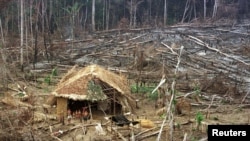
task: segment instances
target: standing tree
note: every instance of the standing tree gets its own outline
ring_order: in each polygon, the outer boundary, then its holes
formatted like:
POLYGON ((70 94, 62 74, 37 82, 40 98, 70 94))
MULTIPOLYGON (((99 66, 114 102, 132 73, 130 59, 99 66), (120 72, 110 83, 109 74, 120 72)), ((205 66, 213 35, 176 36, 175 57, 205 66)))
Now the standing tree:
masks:
POLYGON ((136 26, 136 21, 137 23, 136 19, 137 11, 137 7, 145 0, 132 0, 127 4, 129 5, 128 9, 130 9, 130 28, 133 28, 131 27, 135 28, 136 26))
POLYGON ((167 19, 167 0, 164 0, 164 27, 166 25, 167 19))
POLYGON ((3 47, 5 46, 4 33, 3 35, 2 21, 0 17, 0 27, 1 39, 2 43, 0 45, 0 56, 1 54, 0 60, 0 64, 1 66, 0 71, 0 75, 2 83, 1 83, 4 88, 7 88, 7 85, 8 81, 6 81, 7 75, 7 71, 8 73, 6 65, 7 64, 6 62, 6 58, 3 47))
POLYGON ((95 0, 93 0, 92 3, 92 31, 95 31, 96 30, 95 25, 95 0))
POLYGON ((110 29, 109 28, 109 18, 110 4, 110 0, 107 0, 106 5, 106 11, 105 9, 106 13, 106 30, 110 29))
POLYGON ((206 11, 207 7, 206 6, 206 1, 208 0, 204 0, 204 21, 206 18, 206 11))
POLYGON ((20 44, 21 48, 20 53, 20 59, 21 71, 23 71, 23 69, 24 65, 23 67, 24 61, 23 52, 24 36, 23 38, 24 34, 24 0, 20 0, 21 10, 21 16, 20 14, 21 20, 21 28, 20 26, 21 30, 20 35, 21 40, 20 41, 21 43, 20 44))
POLYGON ((39 6, 40 8, 40 2, 37 1, 36 4, 35 8, 36 6, 36 11, 35 26, 35 35, 34 40, 35 38, 34 47, 34 52, 33 65, 33 69, 35 69, 36 65, 35 64, 37 63, 38 53, 38 27, 39 15, 40 11, 39 6))
POLYGON ((182 24, 188 17, 188 21, 190 21, 192 17, 192 12, 194 15, 195 20, 196 18, 196 0, 187 0, 186 3, 183 16, 182 18, 182 22, 181 20, 182 24))
POLYGON ((76 2, 70 7, 65 8, 63 9, 67 11, 66 12, 70 15, 71 27, 71 39, 74 40, 74 34, 75 20, 76 15, 80 14, 79 13, 79 11, 82 6, 83 5, 79 5, 78 2, 76 2))
POLYGON ((214 5, 212 18, 215 18, 217 13, 217 9, 219 5, 220 0, 219 2, 219 0, 215 0, 214 5))
POLYGON ((129 9, 130 13, 130 25, 129 23, 130 29, 132 27, 133 15, 132 17, 133 10, 133 6, 132 8, 133 2, 133 0, 130 0, 130 11, 129 9))
POLYGON ((88 4, 89 0, 86 0, 86 5, 85 12, 85 16, 84 20, 83 25, 84 30, 86 30, 86 24, 88 17, 88 4))
POLYGON ((152 0, 148 0, 149 6, 148 10, 149 10, 148 14, 149 12, 149 18, 148 16, 149 20, 147 21, 151 22, 152 14, 152 0))
POLYGON ((249 3, 248 5, 248 0, 238 0, 238 8, 237 17, 238 19, 236 20, 240 21, 240 19, 245 18, 245 17, 248 13, 248 7, 249 3))

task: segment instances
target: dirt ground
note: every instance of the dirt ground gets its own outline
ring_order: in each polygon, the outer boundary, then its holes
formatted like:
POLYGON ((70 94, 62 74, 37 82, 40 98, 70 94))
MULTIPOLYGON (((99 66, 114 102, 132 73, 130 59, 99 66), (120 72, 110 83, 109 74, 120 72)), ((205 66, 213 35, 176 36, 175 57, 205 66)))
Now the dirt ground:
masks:
MULTIPOLYGON (((250 112, 249 108, 240 108, 235 104, 223 104, 215 108, 210 108, 210 116, 202 121, 203 124, 198 131, 196 128, 195 115, 197 111, 199 111, 206 115, 206 108, 194 107, 193 106, 190 118, 191 122, 188 122, 189 117, 186 115, 182 116, 178 115, 175 116, 175 126, 174 133, 173 137, 175 141, 182 141, 185 135, 187 136, 187 140, 192 141, 200 140, 207 137, 206 132, 207 124, 249 124, 250 112)), ((82 140, 86 141, 91 140, 122 140, 119 137, 112 135, 107 131, 107 135, 103 136, 101 135, 97 135, 94 126, 87 127, 86 135, 83 134, 83 129, 78 129, 69 134, 61 137, 62 140, 82 140)), ((136 111, 139 118, 143 118, 151 120, 155 123, 155 127, 159 130, 157 127, 161 126, 163 118, 156 115, 153 101, 145 100, 143 104, 141 104, 139 109, 136 111)), ((152 141, 156 140, 158 134, 147 137, 146 136, 154 132, 149 132, 142 135, 142 139, 138 138, 137 140, 152 141)), ((131 129, 126 129, 126 127, 123 127, 118 130, 123 134, 125 138, 129 139, 131 135, 130 133, 131 129)), ((99 116, 94 118, 96 120, 90 121, 90 123, 101 122, 105 123, 107 121, 103 119, 104 115, 99 116)), ((166 132, 163 132, 162 135, 161 140, 165 140, 169 133, 168 126, 165 126, 166 132)), ((134 132, 138 133, 149 130, 149 129, 145 128, 141 128, 135 127, 134 132)), ((73 121, 77 124, 80 121, 73 121)), ((110 126, 112 125, 108 124, 104 127, 110 126)), ((72 127, 75 125, 67 125, 72 127)), ((129 115, 128 118, 132 118, 129 115)))
MULTIPOLYGON (((205 106, 193 106, 192 111, 190 115, 190 121, 188 115, 175 115, 175 126, 173 136, 174 141, 182 141, 186 134, 187 141, 194 141, 202 139, 206 139, 207 133, 206 135, 207 124, 249 124, 250 112, 249 108, 240 108, 238 104, 232 104, 222 103, 216 107, 209 110, 210 114, 207 118, 205 117, 207 111, 205 106), (204 116, 201 127, 198 130, 196 127, 195 115, 199 110, 204 116)), ((99 115, 92 116, 94 119, 82 124, 85 125, 94 124, 93 126, 89 126, 85 129, 81 128, 79 128, 59 137, 63 140, 77 140, 81 141, 104 140, 121 140, 118 135, 113 132, 109 131, 105 129, 110 129, 111 125, 110 122, 104 119, 104 114, 99 113, 99 115), (104 125, 103 128, 106 134, 104 135, 98 135, 95 129, 94 123, 101 123, 104 125), (83 133, 86 129, 86 134, 83 133)), ((156 116, 156 110, 154 106, 153 106, 155 102, 151 100, 146 99, 139 102, 139 109, 136 110, 136 115, 133 116, 134 120, 138 118, 148 119, 154 122, 155 124, 154 130, 150 131, 150 128, 141 128, 138 126, 128 128, 129 127, 120 127, 113 125, 111 127, 117 127, 118 132, 122 133, 125 138, 129 140, 131 136, 131 129, 133 129, 135 135, 146 132, 135 140, 151 141, 155 141, 158 134, 153 134, 154 132, 159 131, 161 125, 164 117, 156 116)), ((67 124, 63 126, 59 125, 55 130, 60 130, 72 128, 79 124, 81 122, 77 119, 74 119, 71 124, 67 124)), ((162 132, 161 140, 167 140, 169 132, 168 126, 164 126, 165 132, 162 132)), ((131 115, 126 117, 131 120, 131 115)))
MULTIPOLYGON (((105 117, 109 117, 113 115, 106 115, 100 111, 93 111, 93 119, 87 121, 87 123, 83 123, 78 119, 72 119, 71 124, 66 121, 64 125, 56 120, 42 120, 38 122, 34 122, 31 127, 37 132, 35 137, 41 140, 49 140, 78 141, 85 141, 122 140, 117 132, 111 131, 111 127, 119 131, 125 139, 130 140, 133 132, 136 137, 136 140, 151 141, 155 141, 163 121, 164 117, 156 114, 155 101, 139 94, 134 94, 139 101, 138 103, 138 107, 133 115, 129 115, 126 117, 130 120, 146 119, 151 121, 154 123, 154 127, 150 128, 143 128, 138 125, 127 127, 129 126, 119 127, 111 124, 110 120, 105 119, 105 117), (101 123, 105 134, 100 136, 96 130, 97 123, 101 123)), ((197 141, 202 139, 206 140, 207 135, 206 133, 207 125, 212 124, 250 124, 250 110, 248 106, 242 107, 237 101, 241 101, 241 97, 234 102, 230 103, 220 100, 214 100, 213 105, 207 110, 211 101, 201 100, 202 104, 197 103, 191 98, 188 99, 192 105, 192 109, 190 114, 180 115, 174 114, 174 122, 173 141, 182 141, 186 137, 186 141, 197 141), (196 117, 196 112, 201 112, 204 117, 204 119, 201 126, 197 130, 196 117)), ((34 95, 35 105, 42 105, 47 100, 49 92, 55 87, 41 84, 39 89, 31 86, 29 88, 34 95)), ((169 137, 169 126, 165 125, 162 133, 161 140, 164 141, 169 137)), ((1 103, 1 109, 4 111, 17 109, 1 103)), ((38 106, 39 107, 34 110, 42 113, 44 112, 42 108, 38 106)), ((25 128, 19 128, 23 131, 17 131, 24 134, 25 128)), ((55 113, 55 107, 53 107, 51 111, 55 113)))

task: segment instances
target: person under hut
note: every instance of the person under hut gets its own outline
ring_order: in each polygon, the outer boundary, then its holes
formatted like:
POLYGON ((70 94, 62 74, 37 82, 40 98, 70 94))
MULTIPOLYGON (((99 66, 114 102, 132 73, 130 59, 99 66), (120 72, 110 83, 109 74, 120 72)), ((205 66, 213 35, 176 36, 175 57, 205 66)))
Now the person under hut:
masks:
POLYGON ((87 109, 87 107, 83 107, 82 116, 83 122, 86 123, 88 122, 86 121, 90 119, 90 115, 87 109))
POLYGON ((68 109, 67 114, 67 119, 69 125, 71 123, 72 115, 71 111, 72 110, 68 109))

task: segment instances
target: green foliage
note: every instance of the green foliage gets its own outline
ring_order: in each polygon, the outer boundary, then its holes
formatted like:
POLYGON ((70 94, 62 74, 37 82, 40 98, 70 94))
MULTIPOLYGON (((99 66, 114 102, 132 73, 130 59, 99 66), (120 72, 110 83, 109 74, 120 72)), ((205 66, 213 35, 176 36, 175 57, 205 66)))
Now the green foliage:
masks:
POLYGON ((151 93, 154 89, 155 87, 140 86, 137 87, 136 85, 132 85, 131 88, 131 92, 134 93, 138 93, 136 92, 141 93, 151 93))
POLYGON ((200 86, 199 85, 195 85, 194 88, 195 93, 196 95, 200 95, 201 91, 200 86))
POLYGON ((151 92, 156 88, 154 87, 140 86, 137 87, 136 85, 132 85, 131 88, 131 93, 135 93, 146 94, 150 100, 156 100, 158 96, 158 92, 157 91, 153 93, 151 92))
POLYGON ((176 128, 179 129, 181 128, 181 125, 178 121, 176 124, 176 128))
POLYGON ((202 113, 201 112, 197 112, 196 114, 196 118, 195 118, 198 124, 201 124, 202 120, 203 122, 204 117, 202 113))
POLYGON ((44 82, 48 85, 52 84, 51 83, 51 76, 49 75, 44 78, 44 82))
POLYGON ((132 85, 131 88, 131 93, 136 93, 137 92, 137 88, 136 85, 132 85))
POLYGON ((94 81, 92 81, 92 80, 88 82, 88 90, 87 99, 90 100, 94 101, 95 100, 103 100, 107 98, 107 97, 103 92, 101 86, 95 84, 94 81))
POLYGON ((166 113, 164 113, 160 115, 160 118, 163 119, 166 117, 166 113))
POLYGON ((196 141, 199 140, 195 137, 192 137, 191 140, 192 141, 196 141))
POLYGON ((197 129, 199 129, 199 125, 200 126, 202 121, 204 120, 204 116, 201 112, 197 112, 196 115, 195 119, 197 123, 197 129))
POLYGON ((158 96, 157 92, 153 93, 149 93, 148 95, 148 98, 151 100, 157 100, 158 96))
POLYGON ((25 94, 21 92, 19 92, 18 95, 19 97, 23 97, 25 94))
POLYGON ((58 71, 57 68, 54 68, 51 73, 51 76, 57 76, 58 75, 58 71))
POLYGON ((44 78, 44 82, 48 85, 51 85, 52 79, 54 77, 58 75, 58 71, 57 68, 53 68, 55 69, 52 69, 51 74, 50 74, 44 78))
POLYGON ((173 100, 173 105, 176 105, 177 101, 175 97, 173 100))
POLYGON ((213 120, 217 120, 216 121, 220 119, 217 117, 213 117, 213 120))

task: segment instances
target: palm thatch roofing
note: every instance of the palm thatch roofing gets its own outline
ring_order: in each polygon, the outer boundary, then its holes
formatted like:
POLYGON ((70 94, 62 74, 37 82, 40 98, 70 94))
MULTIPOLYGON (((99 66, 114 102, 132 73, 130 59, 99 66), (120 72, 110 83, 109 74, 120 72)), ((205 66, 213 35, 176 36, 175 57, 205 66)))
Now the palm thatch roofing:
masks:
POLYGON ((62 79, 61 79, 56 88, 52 93, 55 97, 61 97, 74 100, 79 100, 98 101, 106 99, 108 94, 109 97, 115 95, 116 98, 121 105, 126 107, 129 111, 133 111, 133 107, 135 107, 135 103, 134 99, 136 99, 131 95, 129 85, 128 87, 127 79, 123 76, 117 74, 113 72, 107 70, 100 66, 96 65, 91 65, 85 67, 78 70, 77 70, 75 65, 62 79), (100 87, 95 87, 98 85, 100 87), (94 94, 92 93, 97 93, 99 94, 94 94), (92 84, 96 84, 96 86, 94 85, 92 84), (94 91, 91 89, 95 89, 94 91), (101 88, 101 93, 100 91, 101 88))

